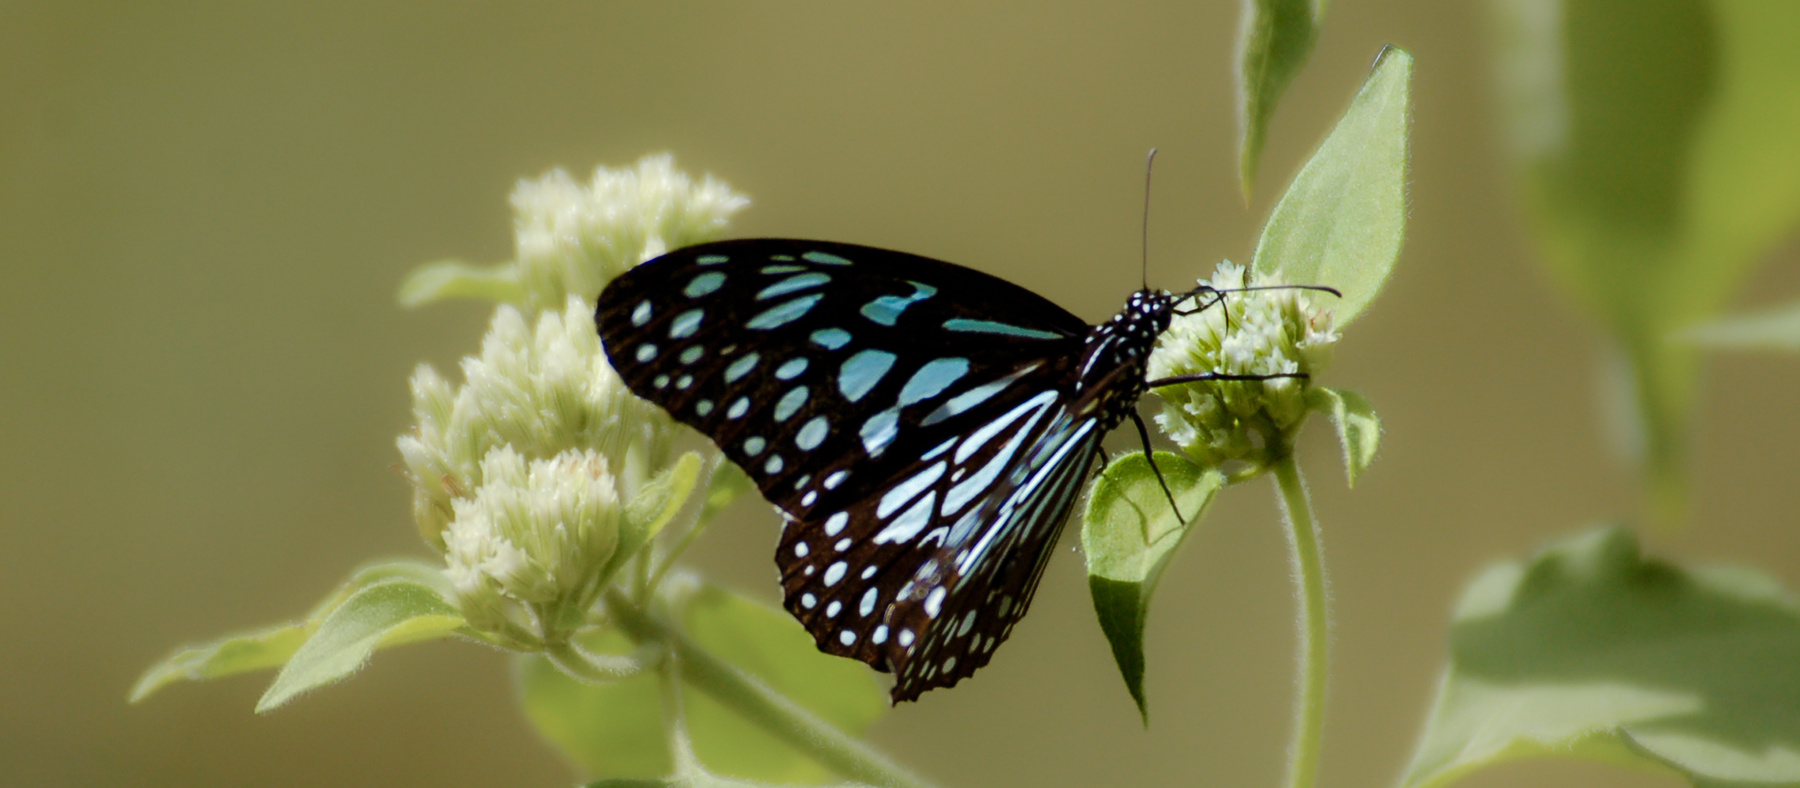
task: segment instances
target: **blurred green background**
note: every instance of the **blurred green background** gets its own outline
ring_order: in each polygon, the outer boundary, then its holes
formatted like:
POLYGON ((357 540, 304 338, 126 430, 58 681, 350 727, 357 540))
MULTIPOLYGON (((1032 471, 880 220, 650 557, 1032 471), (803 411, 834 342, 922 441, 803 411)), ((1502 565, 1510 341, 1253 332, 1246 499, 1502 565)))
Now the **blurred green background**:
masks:
MULTIPOLYGON (((1160 145, 1150 247, 1152 284, 1174 287, 1208 273, 1220 256, 1245 262, 1268 206, 1353 93, 1380 44, 1399 43, 1417 55, 1410 241, 1386 295, 1347 334, 1326 382, 1367 393, 1387 426, 1382 456, 1353 494, 1344 489, 1329 431, 1316 425, 1302 448, 1323 523, 1337 615, 1324 785, 1388 785, 1406 760, 1437 676, 1451 601, 1477 567, 1638 505, 1632 474, 1606 451, 1596 404, 1597 333, 1545 285, 1502 157, 1488 8, 1478 3, 1333 3, 1316 51, 1276 113, 1252 205, 1239 199, 1232 96, 1237 3, 985 4, 106 4, 14 1, 0 7, 0 666, 0 768, 15 785, 565 785, 575 778, 514 708, 504 654, 446 643, 385 652, 356 680, 261 719, 250 713, 263 678, 176 687, 135 708, 123 699, 137 673, 177 644, 299 614, 364 559, 420 553, 392 440, 411 423, 405 376, 422 359, 448 369, 476 346, 488 309, 468 303, 404 313, 392 296, 407 269, 440 257, 498 261, 512 256, 508 193, 514 181, 562 165, 579 176, 661 149, 753 196, 733 234, 819 237, 887 246, 962 262, 1027 285, 1094 321, 1114 312, 1137 283, 1144 151, 1160 145)), ((1271 785, 1280 778, 1291 704, 1292 605, 1273 492, 1260 483, 1228 493, 1164 579, 1149 626, 1150 730, 1143 731, 1094 620, 1078 555, 1059 550, 1027 620, 978 678, 890 713, 873 735, 900 760, 947 784, 1271 785)), ((1690 457, 1692 524, 1650 536, 1651 550, 1686 561, 1752 563, 1800 587, 1800 486, 1793 483, 1800 364, 1775 356, 1730 356, 1704 361, 1690 457)), ((694 551, 694 561, 732 585, 773 600, 775 517, 748 499, 694 551)), ((1578 764, 1515 764, 1463 784, 1676 786, 1674 778, 1578 764)), ((1736 307, 1776 304, 1800 292, 1800 242, 1790 237, 1752 278, 1736 307)))

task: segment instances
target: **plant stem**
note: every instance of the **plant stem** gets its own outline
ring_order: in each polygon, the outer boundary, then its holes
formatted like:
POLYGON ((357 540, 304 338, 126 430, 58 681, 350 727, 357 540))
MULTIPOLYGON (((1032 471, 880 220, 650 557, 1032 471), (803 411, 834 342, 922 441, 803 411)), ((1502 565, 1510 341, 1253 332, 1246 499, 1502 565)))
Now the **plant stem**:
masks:
POLYGON ((1290 788, 1312 788, 1316 782, 1322 739, 1327 680, 1329 624, 1327 605, 1327 584, 1315 520, 1304 481, 1290 450, 1273 467, 1286 520, 1299 608, 1297 617, 1298 631, 1297 656, 1299 679, 1286 785, 1290 788))
POLYGON ((546 645, 542 652, 549 661, 565 674, 588 683, 605 684, 633 677, 641 673, 644 667, 642 661, 633 657, 590 654, 565 641, 560 643, 546 645))
POLYGON ((666 659, 658 672, 663 704, 665 733, 674 765, 674 774, 680 777, 689 777, 702 770, 694 753, 691 740, 687 733, 684 704, 682 698, 676 658, 666 659))
POLYGON ((607 609, 615 621, 635 640, 661 643, 669 649, 685 681, 843 777, 884 786, 907 788, 931 788, 929 783, 775 691, 755 677, 745 673, 697 645, 676 630, 633 604, 626 596, 615 589, 606 594, 607 609))

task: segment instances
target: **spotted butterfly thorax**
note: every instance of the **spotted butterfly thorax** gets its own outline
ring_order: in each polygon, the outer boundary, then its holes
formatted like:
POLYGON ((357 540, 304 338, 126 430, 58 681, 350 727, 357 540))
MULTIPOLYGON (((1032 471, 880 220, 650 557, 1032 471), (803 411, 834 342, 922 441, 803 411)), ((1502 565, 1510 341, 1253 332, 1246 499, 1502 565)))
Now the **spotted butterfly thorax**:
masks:
POLYGON ((895 702, 956 683, 985 664, 1027 609, 1056 540, 1101 449, 1101 437, 1128 417, 1146 390, 1145 365, 1182 296, 1154 290, 1137 291, 1111 320, 1094 327, 1027 289, 972 269, 905 253, 840 243, 785 239, 749 239, 696 245, 652 259, 612 281, 599 296, 596 320, 609 360, 632 390, 708 436, 749 475, 785 519, 777 554, 786 607, 828 653, 856 658, 896 675, 895 702))

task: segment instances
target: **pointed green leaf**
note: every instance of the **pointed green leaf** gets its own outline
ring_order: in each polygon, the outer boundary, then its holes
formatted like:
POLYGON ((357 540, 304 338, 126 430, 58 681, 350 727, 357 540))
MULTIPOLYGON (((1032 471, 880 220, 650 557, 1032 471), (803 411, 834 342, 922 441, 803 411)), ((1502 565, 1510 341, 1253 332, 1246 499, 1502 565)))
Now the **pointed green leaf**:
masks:
POLYGON ((1348 486, 1354 487, 1361 474, 1373 460, 1379 448, 1381 429, 1379 419, 1369 402, 1358 392, 1310 386, 1307 393, 1309 408, 1330 418, 1337 432, 1343 451, 1348 486))
POLYGON ((1237 111, 1239 123, 1239 155, 1241 187, 1247 199, 1252 189, 1268 123, 1289 83, 1305 64, 1315 43, 1326 0, 1253 0, 1244 4, 1243 18, 1238 37, 1238 70, 1237 111))
POLYGON ((1295 178, 1274 209, 1258 241, 1252 267, 1258 274, 1275 275, 1290 283, 1330 286, 1344 293, 1333 308, 1336 326, 1347 325, 1365 309, 1382 287, 1399 256, 1405 231, 1412 56, 1391 46, 1383 50, 1368 78, 1335 128, 1295 178))
POLYGON ((1417 751, 1401 783, 1406 788, 1444 785, 1471 771, 1512 759, 1555 756, 1635 764, 1673 770, 1703 785, 1800 785, 1800 714, 1800 605, 1770 577, 1740 567, 1688 570, 1641 556, 1635 538, 1625 529, 1608 528, 1582 534, 1553 546, 1526 564, 1508 563, 1488 569, 1471 584, 1457 607, 1451 637, 1451 660, 1417 751))
POLYGON ((404 579, 441 586, 440 591, 448 594, 448 585, 439 566, 411 559, 400 559, 370 564, 356 571, 351 578, 318 604, 303 620, 223 637, 207 643, 182 647, 147 670, 134 685, 128 699, 134 704, 173 682, 206 680, 281 666, 294 654, 329 613, 358 590, 374 584, 394 579, 404 579))
POLYGON ((652 538, 677 515, 687 500, 699 478, 702 462, 698 454, 690 451, 647 482, 633 496, 627 506, 627 519, 639 533, 631 538, 641 542, 652 538))
POLYGON ((699 480, 702 462, 697 452, 687 452, 674 464, 666 468, 641 487, 628 503, 626 510, 626 527, 621 531, 619 543, 601 576, 604 580, 635 555, 678 515, 687 502, 699 480))
POLYGON ((355 569, 349 578, 309 612, 307 618, 315 626, 347 599, 364 588, 393 580, 402 580, 430 587, 446 598, 451 598, 453 592, 442 563, 411 558, 376 560, 355 569))
POLYGON ((733 462, 725 462, 715 472, 699 522, 703 524, 707 523, 743 493, 755 489, 755 484, 746 473, 733 462))
POLYGON ((301 693, 343 679, 361 667, 376 648, 450 636, 464 624, 455 606, 446 600, 434 586, 402 579, 395 579, 362 588, 333 610, 285 665, 257 705, 258 714, 273 710, 301 693))
POLYGON ((1168 452, 1155 452, 1155 463, 1187 522, 1179 520, 1145 456, 1139 452, 1118 458, 1093 482, 1083 520, 1082 540, 1096 614, 1128 689, 1147 723, 1147 708, 1143 685, 1144 670, 1143 635, 1151 597, 1163 570, 1181 542, 1199 521, 1224 480, 1218 469, 1204 468, 1186 457, 1168 452))
POLYGON ((1697 326, 1685 332, 1682 337, 1688 342, 1704 348, 1724 350, 1766 350, 1792 352, 1800 350, 1800 302, 1754 313, 1730 316, 1697 326))
POLYGON ((398 294, 398 302, 404 307, 411 308, 450 298, 465 298, 497 302, 516 303, 523 300, 525 291, 518 279, 517 267, 511 262, 488 266, 477 265, 457 260, 444 260, 421 265, 409 272, 403 281, 398 294))
MULTIPOLYGON (((797 703, 848 732, 860 735, 888 708, 887 700, 863 664, 819 653, 810 635, 788 614, 723 589, 675 577, 667 581, 687 634, 700 646, 762 680, 797 703)), ((664 740, 657 676, 648 674, 602 686, 579 682, 562 674, 540 657, 524 658, 520 673, 525 707, 531 721, 569 757, 591 773, 620 778, 652 778, 667 775, 672 766, 664 740)), ((787 784, 817 784, 830 775, 801 754, 692 687, 683 693, 689 731, 697 756, 709 771, 733 777, 787 784)), ((597 641, 584 639, 584 645, 598 653, 627 654, 632 646, 622 635, 608 632, 597 641)))
POLYGON ((307 621, 230 635, 208 643, 182 647, 152 666, 137 681, 129 694, 129 702, 137 703, 164 687, 178 681, 200 681, 280 666, 306 641, 314 628, 307 621))

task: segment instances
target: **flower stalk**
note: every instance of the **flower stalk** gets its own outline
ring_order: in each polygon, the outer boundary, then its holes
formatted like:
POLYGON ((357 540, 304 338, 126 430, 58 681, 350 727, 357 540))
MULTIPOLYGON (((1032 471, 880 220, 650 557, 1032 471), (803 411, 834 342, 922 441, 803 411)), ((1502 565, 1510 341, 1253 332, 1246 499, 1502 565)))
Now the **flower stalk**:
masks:
POLYGON ((1304 480, 1289 447, 1272 465, 1286 525, 1298 606, 1296 658, 1298 672, 1297 691, 1294 709, 1294 727, 1288 753, 1289 758, 1286 785, 1290 788, 1310 788, 1315 785, 1322 742, 1327 684, 1329 632, 1328 588, 1315 519, 1304 480))

